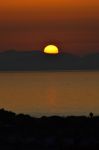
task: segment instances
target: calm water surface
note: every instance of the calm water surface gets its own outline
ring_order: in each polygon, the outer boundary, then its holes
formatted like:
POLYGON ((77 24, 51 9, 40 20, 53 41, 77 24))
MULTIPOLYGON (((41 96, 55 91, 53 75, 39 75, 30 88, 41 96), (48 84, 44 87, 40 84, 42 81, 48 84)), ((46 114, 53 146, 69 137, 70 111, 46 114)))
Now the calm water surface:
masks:
POLYGON ((95 114, 99 114, 99 72, 81 72, 77 71, 75 72, 71 71, 73 72, 16 72, 8 72, 10 73, 5 72, 5 73, 1 72, 0 75, 0 107, 3 108, 14 111, 18 113, 20 112, 23 113, 28 113, 35 116, 48 115, 81 115, 86 114, 86 115, 91 111, 95 113, 95 114))

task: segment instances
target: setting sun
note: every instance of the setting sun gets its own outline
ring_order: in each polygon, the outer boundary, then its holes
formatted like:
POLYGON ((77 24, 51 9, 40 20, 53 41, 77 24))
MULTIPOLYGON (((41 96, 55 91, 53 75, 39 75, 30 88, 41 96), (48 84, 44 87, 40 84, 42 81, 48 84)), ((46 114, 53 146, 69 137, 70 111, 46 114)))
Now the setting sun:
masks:
POLYGON ((57 46, 53 45, 49 45, 44 48, 44 53, 51 54, 58 54, 59 52, 59 50, 57 46))

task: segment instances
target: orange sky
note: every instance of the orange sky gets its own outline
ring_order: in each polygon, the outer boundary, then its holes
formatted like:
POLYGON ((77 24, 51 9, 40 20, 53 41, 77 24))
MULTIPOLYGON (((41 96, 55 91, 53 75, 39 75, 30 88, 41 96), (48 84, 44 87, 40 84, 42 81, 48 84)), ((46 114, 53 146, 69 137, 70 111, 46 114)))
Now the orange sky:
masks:
POLYGON ((42 50, 43 47, 47 44, 57 44, 61 50, 62 51, 76 53, 80 54, 99 51, 99 4, 98 0, 0 0, 0 49, 3 50, 11 49, 13 48, 19 50, 42 50))

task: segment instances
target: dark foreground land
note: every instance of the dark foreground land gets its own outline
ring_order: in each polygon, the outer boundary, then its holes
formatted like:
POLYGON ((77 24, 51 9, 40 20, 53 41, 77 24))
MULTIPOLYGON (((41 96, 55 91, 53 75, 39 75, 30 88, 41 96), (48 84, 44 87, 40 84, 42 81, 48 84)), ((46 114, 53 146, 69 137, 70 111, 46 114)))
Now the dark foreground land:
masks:
POLYGON ((18 114, 18 115, 12 112, 6 111, 4 109, 0 109, 0 150, 6 149, 15 150, 13 149, 24 150, 85 150, 83 149, 92 150, 99 149, 99 117, 93 117, 93 116, 92 112, 89 117, 82 116, 78 117, 70 116, 72 117, 60 117, 56 116, 48 117, 34 118, 28 115, 18 114))

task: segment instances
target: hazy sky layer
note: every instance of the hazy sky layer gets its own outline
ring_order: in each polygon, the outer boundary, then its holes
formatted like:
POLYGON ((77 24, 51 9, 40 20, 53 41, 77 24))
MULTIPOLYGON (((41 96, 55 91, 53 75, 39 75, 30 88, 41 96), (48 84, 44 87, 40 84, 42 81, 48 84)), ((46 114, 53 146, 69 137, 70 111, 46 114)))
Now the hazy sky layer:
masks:
POLYGON ((59 47, 61 51, 76 53, 81 54, 92 52, 99 52, 99 1, 97 0, 0 0, 0 49, 2 50, 13 49, 13 48, 19 50, 42 50, 45 45, 50 44, 55 44, 59 47))

